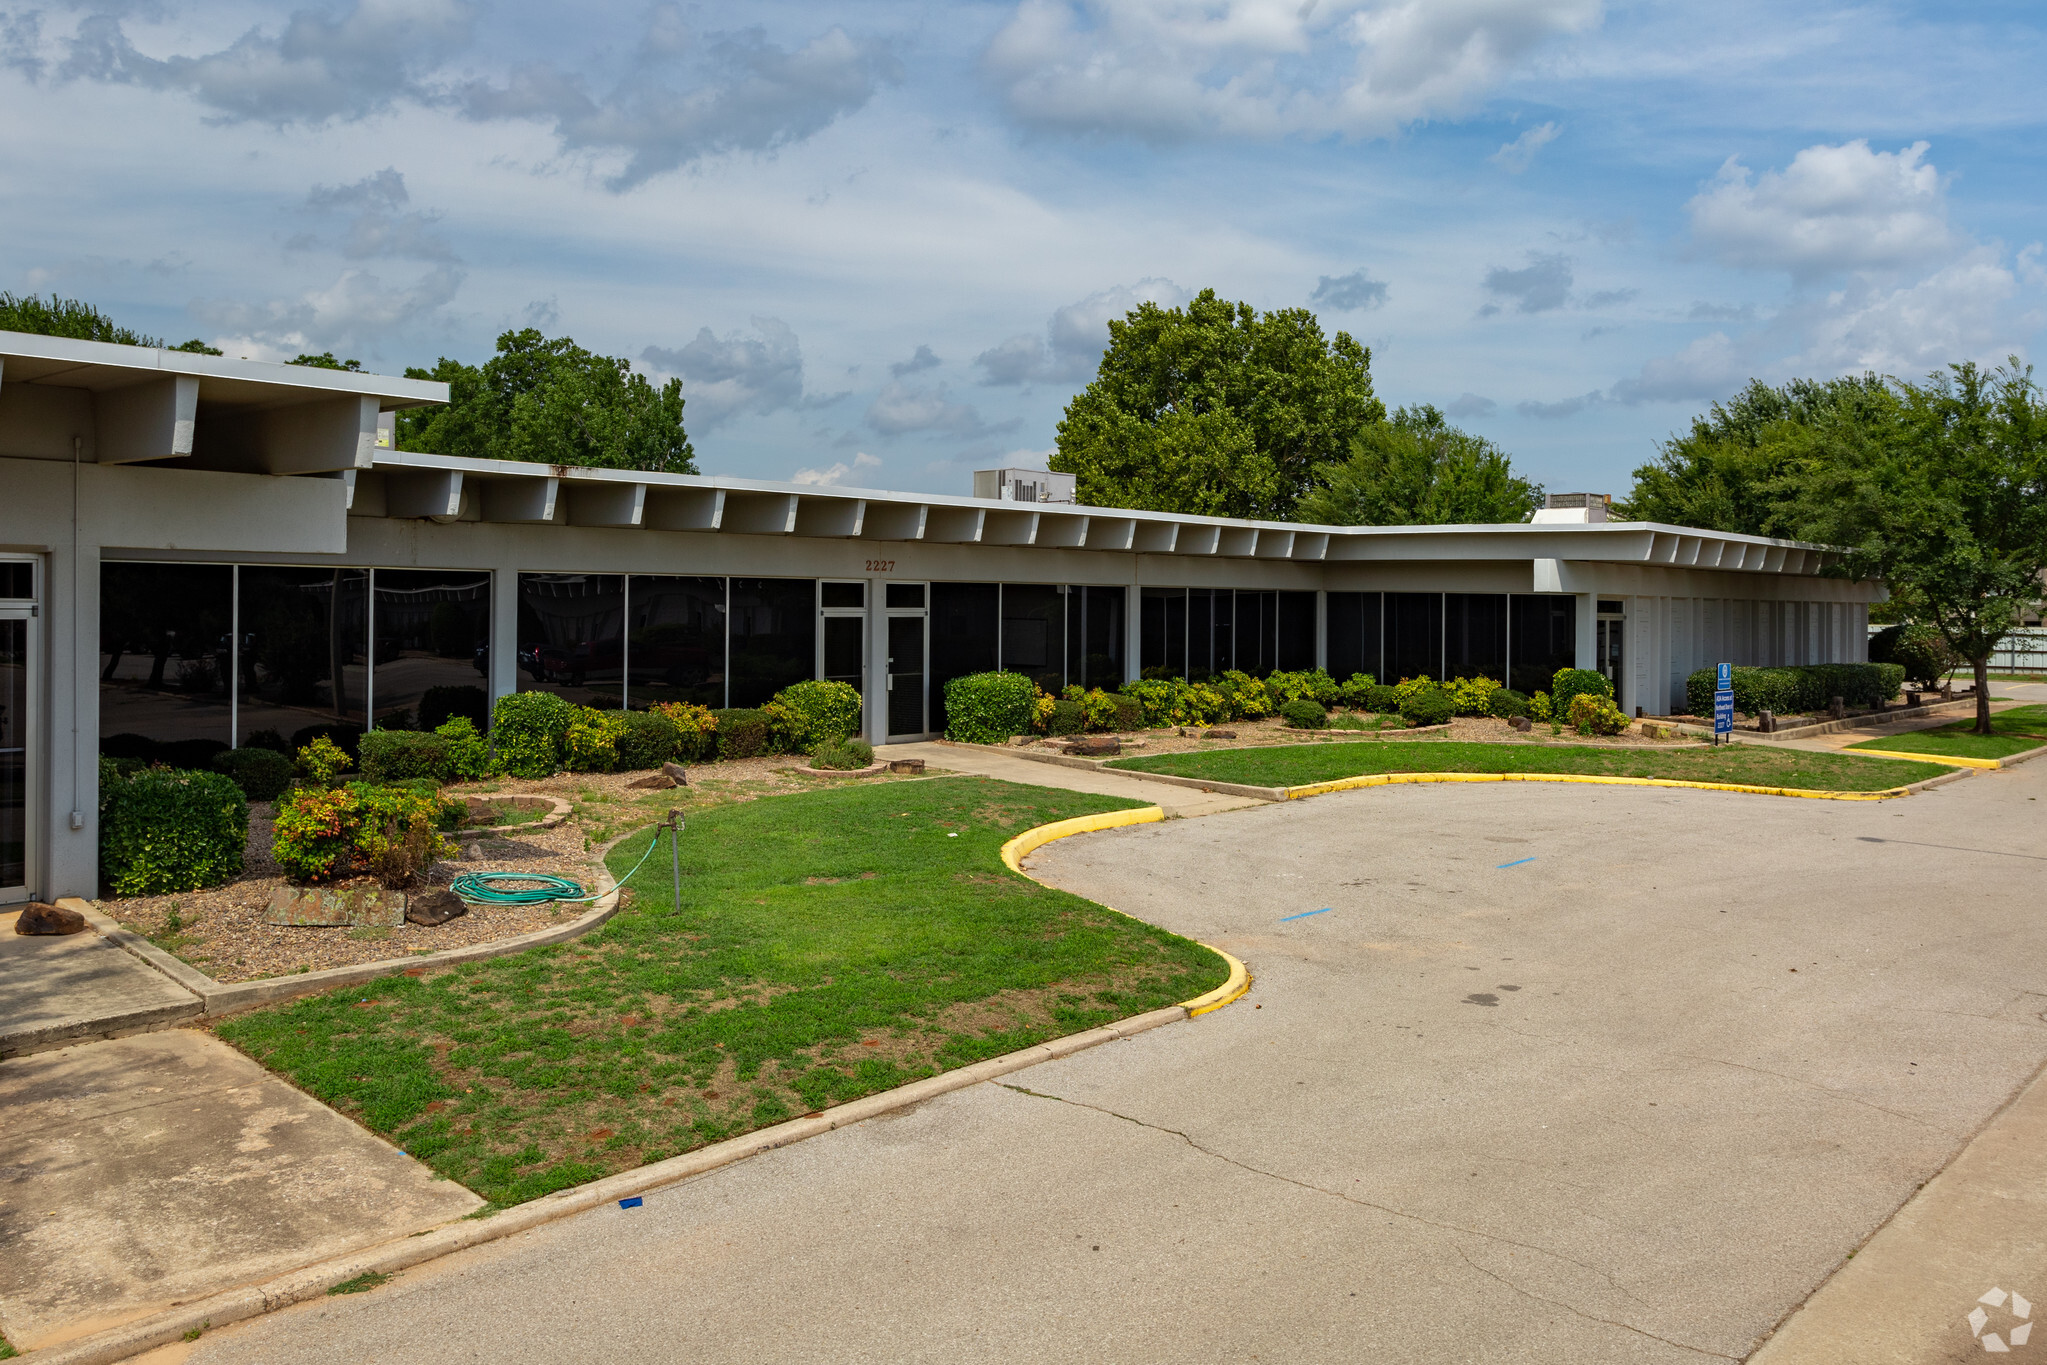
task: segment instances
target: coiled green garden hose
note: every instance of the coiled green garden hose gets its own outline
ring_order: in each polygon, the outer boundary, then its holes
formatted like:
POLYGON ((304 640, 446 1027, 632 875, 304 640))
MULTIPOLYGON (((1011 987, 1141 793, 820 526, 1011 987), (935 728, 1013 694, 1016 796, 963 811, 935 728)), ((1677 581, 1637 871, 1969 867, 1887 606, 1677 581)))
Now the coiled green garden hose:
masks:
MULTIPOLYGON (((584 887, 576 881, 555 875, 509 871, 487 871, 463 874, 450 883, 450 890, 462 900, 485 905, 512 906, 534 905, 552 902, 579 903, 594 901, 609 893, 605 890, 583 895, 584 887), (492 883, 524 883, 529 885, 498 887, 492 883)), ((614 889, 625 884, 638 872, 658 845, 662 825, 656 825, 647 849, 631 871, 616 881, 614 889)), ((666 826, 673 836, 679 836, 678 822, 666 826)))

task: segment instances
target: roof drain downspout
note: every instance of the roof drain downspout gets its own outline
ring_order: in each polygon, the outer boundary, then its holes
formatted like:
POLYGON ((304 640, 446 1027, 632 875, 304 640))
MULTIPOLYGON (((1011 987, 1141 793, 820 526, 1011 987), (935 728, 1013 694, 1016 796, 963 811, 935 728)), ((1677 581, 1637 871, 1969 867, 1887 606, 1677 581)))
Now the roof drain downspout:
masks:
POLYGON ((78 659, 78 636, 80 564, 80 489, 82 450, 82 436, 73 435, 74 470, 71 527, 70 626, 70 668, 74 674, 71 704, 71 784, 75 803, 69 814, 69 825, 74 832, 85 828, 85 813, 77 799, 79 791, 79 690, 75 675, 78 659))

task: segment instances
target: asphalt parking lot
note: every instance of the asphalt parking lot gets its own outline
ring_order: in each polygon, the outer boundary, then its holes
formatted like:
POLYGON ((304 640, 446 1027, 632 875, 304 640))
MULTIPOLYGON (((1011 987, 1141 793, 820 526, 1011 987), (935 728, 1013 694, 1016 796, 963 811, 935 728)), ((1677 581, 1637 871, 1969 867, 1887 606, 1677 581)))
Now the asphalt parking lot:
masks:
POLYGON ((1442 785, 1369 790, 1069 839, 1033 856, 1037 876, 1238 953, 1258 976, 1252 994, 1228 1008, 751 1160, 647 1197, 644 1208, 588 1214, 412 1271, 374 1292, 305 1305, 202 1338, 188 1359, 214 1362, 1179 1360, 1655 1362, 1744 1357, 2032 1077, 2047 1056, 2047 925, 2040 913, 2046 761, 1891 802, 1840 802, 1601 786, 1442 785))

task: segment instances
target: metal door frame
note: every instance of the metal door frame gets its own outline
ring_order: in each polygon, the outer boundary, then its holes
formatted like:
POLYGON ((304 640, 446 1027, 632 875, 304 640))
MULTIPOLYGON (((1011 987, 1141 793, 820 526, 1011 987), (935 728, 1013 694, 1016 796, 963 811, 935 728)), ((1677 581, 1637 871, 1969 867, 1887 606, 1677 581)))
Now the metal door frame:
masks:
POLYGON ((861 621, 860 676, 859 690, 861 695, 863 714, 861 727, 855 732, 856 736, 865 732, 865 713, 870 703, 867 687, 871 669, 870 652, 867 642, 867 621, 873 590, 867 579, 849 578, 818 579, 815 598, 817 614, 814 635, 814 678, 823 679, 827 676, 825 669, 825 622, 829 619, 853 619, 861 621), (828 584, 852 584, 861 587, 863 605, 857 608, 843 607, 824 607, 823 602, 824 586, 828 584))
POLYGON ((880 656, 884 660, 883 697, 883 720, 885 743, 923 741, 934 736, 929 728, 932 712, 930 694, 931 663, 930 648, 930 616, 931 584, 924 581, 924 606, 917 608, 890 608, 883 605, 878 618, 881 622, 882 635, 880 656), (893 690, 894 672, 888 668, 888 643, 887 634, 894 619, 914 619, 922 620, 922 719, 927 728, 916 732, 893 733, 886 729, 889 722, 888 701, 893 690))
POLYGON ((23 731, 23 848, 24 864, 23 881, 18 885, 0 885, 0 904, 13 904, 33 899, 39 884, 43 830, 43 762, 47 727, 44 723, 42 677, 43 666, 40 597, 47 576, 41 557, 31 555, 0 555, 1 560, 30 563, 36 597, 27 600, 11 599, 0 603, 0 620, 25 622, 25 675, 23 731))

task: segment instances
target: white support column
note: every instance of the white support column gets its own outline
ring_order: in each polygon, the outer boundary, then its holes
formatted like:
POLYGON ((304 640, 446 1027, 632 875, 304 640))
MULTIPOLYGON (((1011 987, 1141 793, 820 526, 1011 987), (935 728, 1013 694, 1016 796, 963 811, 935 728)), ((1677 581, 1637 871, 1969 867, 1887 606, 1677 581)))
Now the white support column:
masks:
POLYGON ((1596 642, 1597 599, 1594 593, 1581 593, 1576 595, 1576 621, 1574 633, 1575 668, 1591 670, 1597 667, 1596 642))
POLYGON ((1314 656, 1316 669, 1326 672, 1328 662, 1327 591, 1317 590, 1315 596, 1315 647, 1314 656))
POLYGON ((488 688, 492 707, 500 696, 508 695, 518 690, 518 567, 516 563, 501 563, 493 570, 488 661, 489 671, 488 688))
POLYGON ((868 742, 877 746, 885 743, 887 735, 887 626, 885 606, 887 579, 871 576, 867 581, 867 647, 866 692, 863 698, 863 719, 868 742))
POLYGON ((1134 583, 1126 586, 1125 631, 1123 681, 1127 683, 1138 679, 1141 675, 1142 625, 1142 588, 1134 583))

